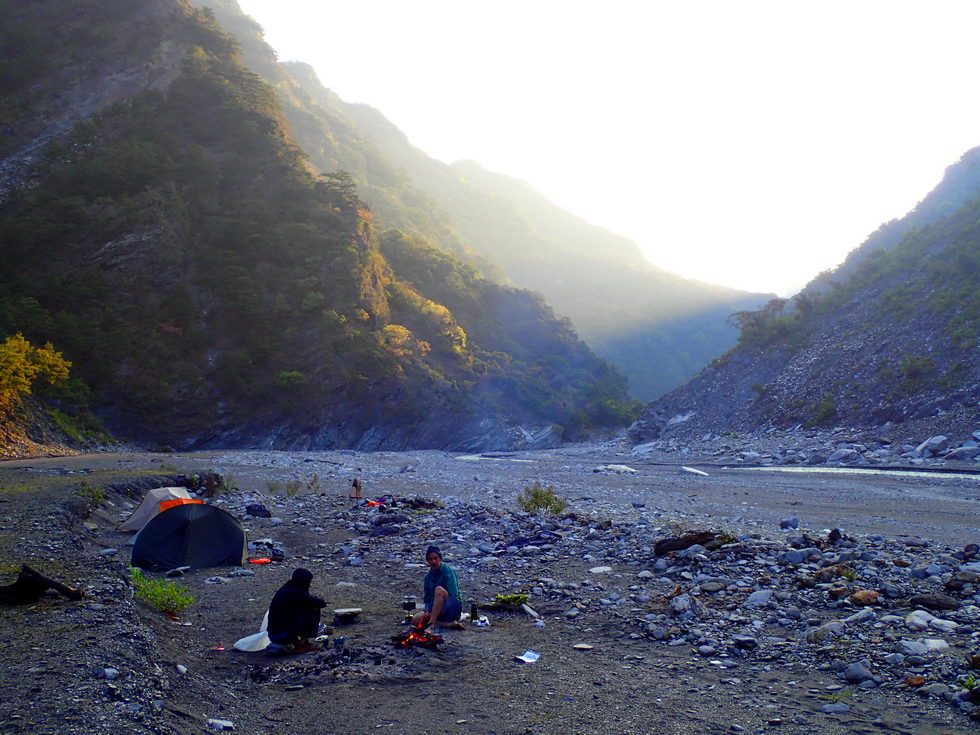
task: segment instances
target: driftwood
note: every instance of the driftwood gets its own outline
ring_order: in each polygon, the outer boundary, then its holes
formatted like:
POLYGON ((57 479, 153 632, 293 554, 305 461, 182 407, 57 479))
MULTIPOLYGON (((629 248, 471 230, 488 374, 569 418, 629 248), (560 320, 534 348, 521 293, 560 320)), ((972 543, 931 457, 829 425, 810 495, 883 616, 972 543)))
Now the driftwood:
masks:
POLYGON ((656 543, 654 549, 654 555, 660 556, 673 551, 678 551, 686 549, 694 545, 705 545, 712 541, 715 537, 714 533, 709 531, 705 531, 662 540, 656 543))
POLYGON ((82 590, 71 587, 45 576, 28 565, 23 564, 17 579, 12 585, 0 586, 0 602, 10 604, 28 604, 37 602, 48 589, 53 589, 70 600, 80 600, 84 595, 82 590))

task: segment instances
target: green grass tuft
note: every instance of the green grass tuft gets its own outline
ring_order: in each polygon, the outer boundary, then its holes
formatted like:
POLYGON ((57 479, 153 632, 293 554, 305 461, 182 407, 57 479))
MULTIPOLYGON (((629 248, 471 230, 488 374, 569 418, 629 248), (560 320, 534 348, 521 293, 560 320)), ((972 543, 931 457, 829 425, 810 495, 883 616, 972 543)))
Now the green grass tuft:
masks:
POLYGON ((180 587, 171 580, 146 578, 138 568, 130 567, 130 578, 134 586, 136 597, 158 611, 171 616, 175 616, 186 607, 194 602, 195 598, 189 593, 187 587, 180 587))
POLYGON ((545 511, 555 515, 560 515, 568 506, 567 500, 557 496, 552 486, 544 487, 536 480, 533 485, 525 487, 517 497, 517 504, 524 512, 533 513, 545 511))

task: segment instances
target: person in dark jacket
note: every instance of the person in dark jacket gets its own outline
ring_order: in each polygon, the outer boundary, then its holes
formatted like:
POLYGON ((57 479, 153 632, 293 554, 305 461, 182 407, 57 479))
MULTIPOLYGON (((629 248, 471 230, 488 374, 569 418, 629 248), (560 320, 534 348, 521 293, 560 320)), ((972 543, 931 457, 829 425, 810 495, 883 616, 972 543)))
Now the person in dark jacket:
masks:
POLYGON ((313 576, 309 570, 302 568, 296 568, 290 579, 276 592, 270 604, 267 631, 270 640, 288 652, 302 653, 316 649, 310 640, 318 634, 321 612, 326 603, 322 598, 311 595, 309 591, 313 576))

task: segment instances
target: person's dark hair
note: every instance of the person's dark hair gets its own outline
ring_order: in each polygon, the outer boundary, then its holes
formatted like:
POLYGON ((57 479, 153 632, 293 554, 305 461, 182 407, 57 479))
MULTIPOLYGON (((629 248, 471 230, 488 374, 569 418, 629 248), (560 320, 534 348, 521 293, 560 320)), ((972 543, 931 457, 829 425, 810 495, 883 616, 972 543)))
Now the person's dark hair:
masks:
POLYGON ((292 574, 291 581, 299 586, 300 586, 308 590, 313 578, 313 573, 304 568, 296 568, 292 574))
POLYGON ((429 555, 435 553, 442 560, 443 556, 438 546, 431 545, 426 549, 425 558, 428 558, 429 555))

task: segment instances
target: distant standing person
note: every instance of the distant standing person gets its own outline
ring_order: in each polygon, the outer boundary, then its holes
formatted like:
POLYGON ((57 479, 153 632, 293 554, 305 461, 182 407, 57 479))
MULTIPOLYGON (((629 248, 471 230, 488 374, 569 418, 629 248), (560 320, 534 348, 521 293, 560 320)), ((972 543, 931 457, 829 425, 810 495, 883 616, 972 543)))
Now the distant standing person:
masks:
POLYGON ((270 604, 267 631, 270 641, 280 646, 287 652, 301 653, 318 650, 310 640, 318 635, 321 612, 326 603, 323 599, 309 593, 313 575, 308 569, 296 568, 290 579, 276 592, 270 604))
POLYGON ((426 632, 432 633, 436 625, 441 625, 462 629, 462 624, 458 622, 462 609, 458 581, 454 570, 447 564, 443 563, 440 549, 435 546, 429 546, 426 551, 426 561, 430 569, 424 579, 424 611, 413 616, 413 625, 420 628, 425 627, 426 632))
POLYGON ((355 477, 352 482, 351 488, 349 496, 351 498, 358 499, 362 498, 361 490, 362 490, 361 482, 359 478, 355 477))

